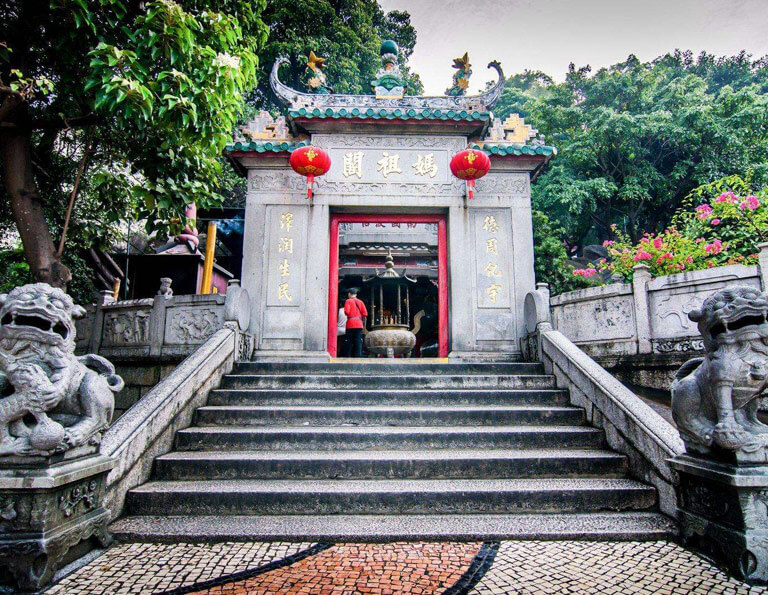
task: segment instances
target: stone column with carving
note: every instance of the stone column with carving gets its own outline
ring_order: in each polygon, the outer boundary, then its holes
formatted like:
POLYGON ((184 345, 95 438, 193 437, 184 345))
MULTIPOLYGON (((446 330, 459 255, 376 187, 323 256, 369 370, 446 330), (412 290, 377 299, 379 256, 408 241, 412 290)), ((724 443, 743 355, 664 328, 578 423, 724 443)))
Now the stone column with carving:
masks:
POLYGON ((75 319, 86 312, 61 290, 41 283, 18 287, 0 297, 0 389, 0 439, 0 584, 10 581, 11 588, 21 591, 41 589, 51 580, 57 568, 87 551, 93 542, 105 547, 111 541, 107 529, 109 515, 103 504, 107 475, 115 462, 98 452, 101 436, 111 422, 114 406, 114 393, 122 389, 123 382, 109 361, 96 355, 75 356, 75 319))
POLYGON ((705 357, 690 360, 680 368, 671 386, 673 416, 686 447, 686 453, 670 460, 679 475, 678 509, 684 543, 701 551, 723 563, 739 578, 753 584, 768 584, 768 430, 757 418, 758 402, 768 386, 768 295, 751 286, 730 286, 705 299, 700 308, 689 312, 689 318, 697 324, 704 341, 705 357))

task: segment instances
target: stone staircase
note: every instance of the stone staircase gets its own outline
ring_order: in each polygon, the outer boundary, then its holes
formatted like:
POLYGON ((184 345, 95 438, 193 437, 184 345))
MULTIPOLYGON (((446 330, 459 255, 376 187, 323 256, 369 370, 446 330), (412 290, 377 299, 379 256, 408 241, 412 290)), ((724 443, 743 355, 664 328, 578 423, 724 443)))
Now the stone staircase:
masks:
POLYGON ((627 477, 627 458, 605 448, 603 432, 586 425, 583 409, 570 406, 567 391, 557 389, 553 377, 545 375, 540 363, 389 363, 371 360, 359 363, 240 363, 209 396, 207 405, 197 410, 194 426, 177 432, 175 450, 156 459, 153 480, 128 493, 125 516, 110 527, 121 540, 157 541, 246 539, 339 540, 548 538, 553 539, 665 539, 675 534, 675 524, 656 511, 656 489, 627 477))

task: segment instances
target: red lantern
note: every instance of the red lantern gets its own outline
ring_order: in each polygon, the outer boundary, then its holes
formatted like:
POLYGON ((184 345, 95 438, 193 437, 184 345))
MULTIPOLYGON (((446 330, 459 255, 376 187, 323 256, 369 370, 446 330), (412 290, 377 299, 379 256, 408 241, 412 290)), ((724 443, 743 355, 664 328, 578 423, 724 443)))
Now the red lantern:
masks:
POLYGON ((491 164, 490 159, 484 152, 479 150, 467 149, 454 155, 450 163, 450 169, 454 176, 466 180, 468 195, 469 200, 474 197, 474 190, 475 180, 481 178, 489 172, 491 164))
POLYGON ((294 171, 302 175, 307 177, 307 194, 308 198, 312 198, 312 185, 314 181, 314 177, 323 175, 329 170, 331 163, 330 156, 323 150, 318 147, 307 146, 296 149, 291 153, 290 160, 290 164, 294 171))

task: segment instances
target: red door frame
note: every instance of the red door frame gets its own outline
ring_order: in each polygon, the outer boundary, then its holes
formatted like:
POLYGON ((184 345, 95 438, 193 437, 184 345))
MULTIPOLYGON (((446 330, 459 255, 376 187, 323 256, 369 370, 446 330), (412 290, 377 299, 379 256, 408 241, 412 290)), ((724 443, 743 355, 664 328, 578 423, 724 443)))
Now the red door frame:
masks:
POLYGON ((438 357, 448 357, 448 298, 447 275, 447 248, 446 215, 385 215, 363 214, 331 214, 330 231, 329 295, 328 330, 328 352, 333 357, 337 356, 338 286, 339 258, 339 223, 438 223, 438 357))

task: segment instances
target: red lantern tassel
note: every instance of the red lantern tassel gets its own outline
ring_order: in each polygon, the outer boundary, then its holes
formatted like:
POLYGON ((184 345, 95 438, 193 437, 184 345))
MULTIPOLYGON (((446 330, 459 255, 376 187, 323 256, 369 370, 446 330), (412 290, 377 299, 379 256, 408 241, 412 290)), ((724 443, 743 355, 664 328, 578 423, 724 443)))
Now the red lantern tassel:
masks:
POLYGON ((466 182, 468 194, 468 197, 470 200, 474 198, 474 192, 475 180, 473 179, 467 179, 466 182))
POLYGON ((308 174, 307 177, 307 196, 310 200, 311 199, 313 195, 312 185, 314 181, 314 175, 312 174, 308 174))

